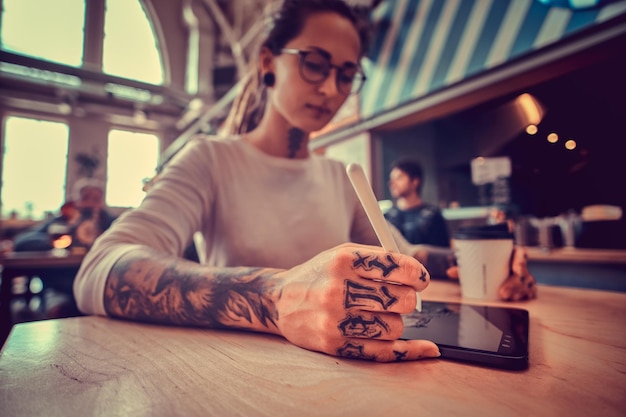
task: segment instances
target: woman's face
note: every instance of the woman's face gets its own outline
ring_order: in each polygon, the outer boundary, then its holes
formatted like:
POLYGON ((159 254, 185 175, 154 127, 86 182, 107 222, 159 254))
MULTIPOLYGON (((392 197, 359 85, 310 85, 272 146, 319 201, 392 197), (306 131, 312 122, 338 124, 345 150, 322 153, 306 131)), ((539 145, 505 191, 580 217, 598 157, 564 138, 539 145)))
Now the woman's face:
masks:
MULTIPOLYGON (((276 81, 270 93, 270 102, 273 109, 279 112, 290 125, 308 132, 320 130, 330 121, 348 97, 337 90, 337 68, 332 68, 329 75, 324 81, 313 84, 304 80, 300 73, 300 55, 283 53, 273 58, 273 63, 276 81)), ((331 64, 342 67, 358 65, 360 56, 360 41, 358 33, 350 21, 335 13, 326 12, 314 14, 308 17, 300 34, 286 44, 285 48, 307 51, 316 51, 329 56, 331 64)))

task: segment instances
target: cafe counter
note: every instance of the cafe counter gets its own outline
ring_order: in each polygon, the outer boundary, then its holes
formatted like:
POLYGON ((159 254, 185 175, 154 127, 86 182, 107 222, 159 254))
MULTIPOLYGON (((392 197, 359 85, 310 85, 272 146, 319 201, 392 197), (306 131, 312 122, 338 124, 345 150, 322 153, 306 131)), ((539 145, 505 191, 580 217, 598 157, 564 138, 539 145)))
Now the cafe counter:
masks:
POLYGON ((626 292, 626 250, 610 249, 570 248, 566 247, 562 248, 544 249, 537 247, 527 247, 529 271, 533 274, 539 283, 570 286, 626 292))
POLYGON ((549 262, 572 263, 594 263, 599 264, 603 263, 620 264, 626 265, 626 250, 612 249, 569 248, 564 248, 544 249, 536 247, 527 247, 529 260, 536 262, 549 262))

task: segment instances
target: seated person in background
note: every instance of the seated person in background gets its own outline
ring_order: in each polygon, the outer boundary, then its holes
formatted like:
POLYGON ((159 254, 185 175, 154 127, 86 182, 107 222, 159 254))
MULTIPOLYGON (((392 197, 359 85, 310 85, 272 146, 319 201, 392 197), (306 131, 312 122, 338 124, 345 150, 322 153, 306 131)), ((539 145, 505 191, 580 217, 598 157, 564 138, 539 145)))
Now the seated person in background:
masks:
POLYGON ((53 226, 65 226, 69 234, 73 236, 72 246, 89 248, 97 236, 110 227, 115 217, 106 211, 104 201, 104 187, 101 181, 91 178, 84 178, 77 181, 73 187, 72 198, 61 206, 59 215, 32 227, 31 229, 16 236, 14 242, 14 251, 46 251, 53 248, 51 236, 53 226))
POLYGON ((14 251, 47 251, 53 248, 52 239, 52 235, 57 232, 53 229, 60 230, 64 230, 71 234, 71 232, 78 222, 80 218, 80 213, 74 201, 67 201, 61 206, 59 215, 35 225, 30 229, 17 235, 14 239, 13 248, 14 251))
MULTIPOLYGON (((110 227, 115 218, 105 209, 104 198, 104 186, 102 182, 93 178, 84 178, 77 181, 74 185, 72 195, 74 199, 67 202, 61 207, 61 214, 48 221, 42 223, 15 237, 13 251, 45 251, 53 249, 53 236, 63 227, 72 237, 71 247, 89 249, 98 235, 110 227)), ((73 273, 62 270, 42 272, 41 277, 44 283, 46 302, 46 310, 43 318, 53 318, 79 315, 73 296, 72 288, 74 277, 73 273)))
POLYGON ((421 191, 423 183, 423 171, 421 165, 415 161, 406 159, 396 161, 392 164, 389 179, 389 189, 394 201, 394 205, 385 215, 386 219, 397 228, 410 243, 446 247, 450 247, 450 238, 446 223, 439 208, 431 204, 424 202, 421 196, 421 191))
POLYGON ((73 195, 75 199, 77 207, 80 213, 80 220, 75 228, 74 237, 76 244, 87 248, 91 246, 96 238, 103 232, 109 228, 116 218, 105 209, 104 190, 104 184, 99 180, 92 178, 84 178, 77 181, 73 188, 73 195))

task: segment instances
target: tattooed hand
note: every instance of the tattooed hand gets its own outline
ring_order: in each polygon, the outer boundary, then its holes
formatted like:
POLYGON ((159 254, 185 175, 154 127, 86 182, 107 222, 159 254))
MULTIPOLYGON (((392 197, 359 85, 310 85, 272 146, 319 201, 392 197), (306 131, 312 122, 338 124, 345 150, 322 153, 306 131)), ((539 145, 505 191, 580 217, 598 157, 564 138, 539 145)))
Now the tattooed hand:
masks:
POLYGON ((384 252, 381 248, 370 246, 345 244, 322 253, 306 263, 279 274, 284 276, 282 291, 276 305, 278 317, 276 322, 281 334, 294 344, 308 349, 344 357, 381 361, 412 360, 427 357, 436 357, 440 355, 437 346, 429 341, 411 341, 397 340, 404 330, 400 313, 408 313, 414 310, 417 302, 416 291, 422 291, 428 284, 430 278, 424 267, 412 257, 384 252))
POLYGON ((388 253, 377 247, 345 244, 324 252, 307 262, 289 270, 262 268, 223 268, 209 267, 142 249, 127 252, 114 266, 107 280, 104 296, 104 306, 110 316, 148 322, 219 328, 235 328, 282 335, 291 342, 301 347, 338 356, 383 361, 408 360, 439 356, 438 346, 428 341, 397 341, 404 330, 400 314, 414 311, 416 304, 416 291, 421 291, 428 285, 430 277, 422 265, 412 257, 388 253))

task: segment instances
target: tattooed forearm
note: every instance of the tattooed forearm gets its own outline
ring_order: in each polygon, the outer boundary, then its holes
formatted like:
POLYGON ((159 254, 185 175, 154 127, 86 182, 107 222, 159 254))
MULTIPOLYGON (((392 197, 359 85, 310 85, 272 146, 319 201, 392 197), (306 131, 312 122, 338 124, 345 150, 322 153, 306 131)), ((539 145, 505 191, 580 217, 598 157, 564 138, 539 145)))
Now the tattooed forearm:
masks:
POLYGON ((211 269, 174 258, 165 258, 144 252, 136 252, 124 256, 112 269, 105 288, 105 308, 110 315, 151 322, 211 327, 236 327, 252 329, 263 328, 275 328, 278 314, 274 307, 281 294, 276 288, 279 283, 275 277, 276 270, 253 268, 229 268, 211 269))
POLYGON ((301 148, 303 143, 306 136, 305 132, 300 129, 291 127, 289 130, 288 135, 288 148, 289 152, 288 157, 290 158, 294 158, 296 154, 301 148))

